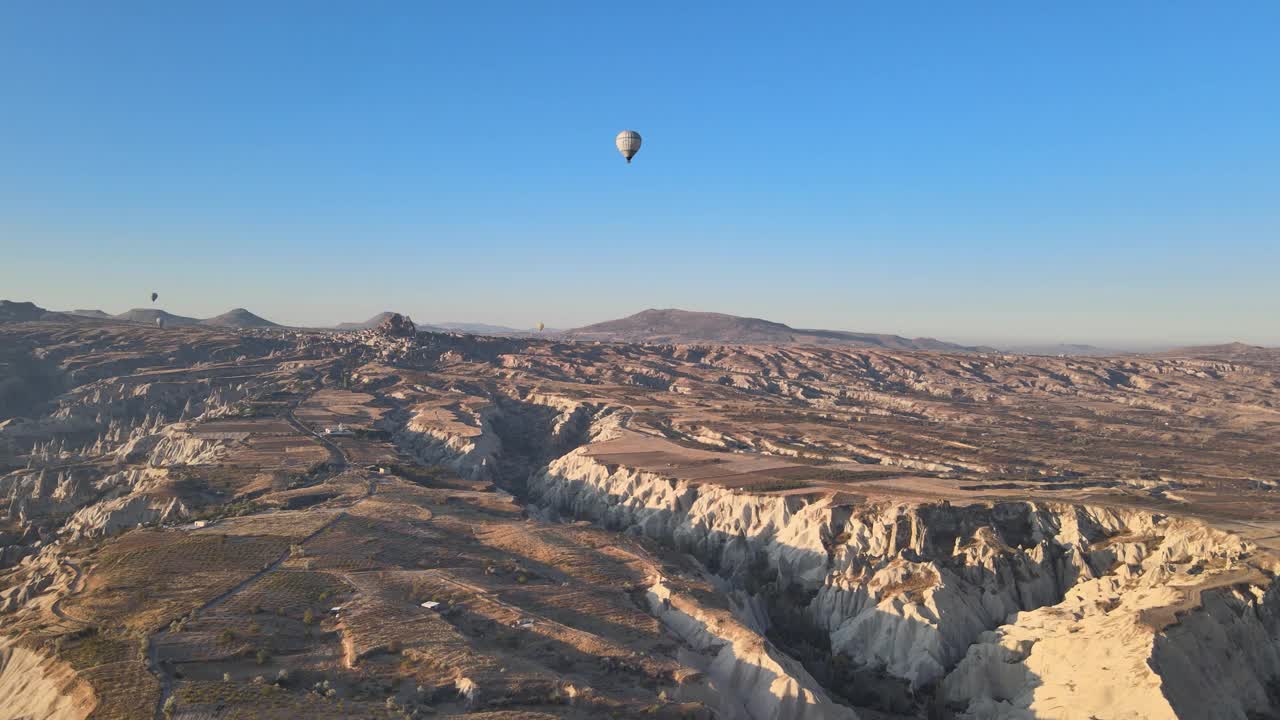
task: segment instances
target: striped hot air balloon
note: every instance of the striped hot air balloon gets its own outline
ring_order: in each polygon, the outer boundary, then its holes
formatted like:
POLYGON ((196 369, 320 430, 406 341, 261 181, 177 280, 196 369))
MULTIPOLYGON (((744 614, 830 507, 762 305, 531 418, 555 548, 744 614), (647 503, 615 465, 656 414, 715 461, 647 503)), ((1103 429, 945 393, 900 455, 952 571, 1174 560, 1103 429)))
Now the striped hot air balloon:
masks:
POLYGON ((615 139, 615 145, 619 151, 629 164, 640 148, 642 141, 641 136, 637 132, 630 130, 624 130, 617 135, 615 139))

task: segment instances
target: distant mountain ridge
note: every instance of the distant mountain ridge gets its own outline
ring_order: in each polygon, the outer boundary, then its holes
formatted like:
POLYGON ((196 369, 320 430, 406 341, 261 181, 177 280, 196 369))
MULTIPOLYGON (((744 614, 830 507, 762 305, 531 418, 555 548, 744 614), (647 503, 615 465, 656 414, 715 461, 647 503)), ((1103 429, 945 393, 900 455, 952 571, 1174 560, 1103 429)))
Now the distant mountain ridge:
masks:
POLYGON ((434 326, 445 330, 470 334, 485 335, 514 335, 530 333, 535 330, 527 330, 483 323, 461 322, 437 322, 434 326))
POLYGON ((100 310, 77 309, 63 314, 79 317, 103 320, 115 320, 151 324, 155 324, 157 318, 162 318, 167 327, 204 326, 231 328, 278 328, 282 326, 259 316, 243 308, 236 308, 217 316, 205 319, 176 315, 157 308, 135 308, 123 313, 111 315, 100 310))
POLYGON ((1241 360, 1268 361, 1275 362, 1280 360, 1280 347, 1268 347, 1240 342, 1231 342, 1222 344, 1180 347, 1172 349, 1160 354, 1167 356, 1207 358, 1241 360))
POLYGON ((1105 348, 1088 344, 1078 343, 1050 343, 1042 344, 1028 343, 1024 344, 1001 345, 1000 350, 1008 353, 1032 355, 1056 355, 1099 356, 1120 354, 1124 351, 1111 348, 1105 348))
POLYGON ((565 339, 661 343, 796 344, 839 345, 907 350, 966 351, 985 351, 989 348, 968 346, 927 338, 908 338, 896 335, 799 328, 768 320, 717 313, 689 311, 677 309, 649 309, 627 317, 565 331, 559 335, 565 339))

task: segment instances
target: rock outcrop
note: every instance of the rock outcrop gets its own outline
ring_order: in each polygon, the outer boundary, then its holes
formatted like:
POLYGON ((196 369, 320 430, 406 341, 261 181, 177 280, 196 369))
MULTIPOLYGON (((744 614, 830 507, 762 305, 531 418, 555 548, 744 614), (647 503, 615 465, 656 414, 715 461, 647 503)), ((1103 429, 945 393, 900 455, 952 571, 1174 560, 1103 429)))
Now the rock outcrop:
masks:
POLYGON ((401 315, 396 312, 387 317, 377 326, 376 331, 382 334, 397 337, 412 337, 416 335, 417 329, 413 322, 406 316, 401 315))

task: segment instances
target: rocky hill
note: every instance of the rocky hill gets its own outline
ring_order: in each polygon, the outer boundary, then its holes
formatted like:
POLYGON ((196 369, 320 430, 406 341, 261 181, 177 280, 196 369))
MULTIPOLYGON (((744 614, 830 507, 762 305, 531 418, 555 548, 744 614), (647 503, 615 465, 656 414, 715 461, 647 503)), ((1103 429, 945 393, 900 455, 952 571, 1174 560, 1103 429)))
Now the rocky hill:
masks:
POLYGON ((217 316, 199 321, 203 325, 221 327, 246 328, 276 328, 281 326, 276 323, 265 319, 243 308, 236 308, 217 316))
POLYGON ((158 318, 163 319, 166 327, 175 327, 204 326, 230 328, 279 328, 283 326, 259 316, 243 308, 236 308, 217 316, 206 319, 177 315, 158 308, 135 308, 113 316, 100 310, 78 309, 65 314, 77 317, 100 320, 115 320, 153 325, 158 318))
POLYGON ((373 329, 379 327, 390 318, 398 313, 390 311, 384 311, 364 321, 358 322, 343 322, 333 326, 333 329, 342 330, 354 330, 373 329))
MULTIPOLYGON (((408 317, 392 311, 384 311, 364 321, 358 322, 341 322, 329 329, 348 331, 376 329, 384 326, 395 317, 408 317)), ((448 326, 438 325, 419 324, 415 327, 422 332, 465 332, 473 334, 485 334, 469 330, 465 330, 453 324, 448 326)))
POLYGON ((193 326, 201 323, 200 319, 177 315, 159 309, 143 308, 135 308, 115 316, 114 319, 132 322, 154 324, 158 318, 162 318, 167 327, 193 326))
POLYGON ((1239 342, 1233 342, 1224 344, 1182 347, 1167 351, 1163 355, 1173 357, 1221 358, 1236 360, 1251 360, 1275 363, 1280 361, 1280 348, 1271 348, 1239 342))
POLYGON ((819 345, 839 345, 908 350, 969 351, 982 349, 926 338, 910 338, 889 334, 862 333, 830 330, 793 328, 782 323, 762 319, 707 312, 698 312, 675 309, 649 309, 625 318, 603 322, 563 332, 560 336, 567 339, 654 343, 794 344, 819 345))
POLYGON ((81 317, 108 320, 115 317, 101 310, 95 309, 77 309, 65 312, 65 314, 81 317))
POLYGON ((0 322, 27 322, 31 321, 56 319, 64 317, 62 314, 50 311, 40 307, 31 302, 16 302, 5 300, 0 300, 0 322))

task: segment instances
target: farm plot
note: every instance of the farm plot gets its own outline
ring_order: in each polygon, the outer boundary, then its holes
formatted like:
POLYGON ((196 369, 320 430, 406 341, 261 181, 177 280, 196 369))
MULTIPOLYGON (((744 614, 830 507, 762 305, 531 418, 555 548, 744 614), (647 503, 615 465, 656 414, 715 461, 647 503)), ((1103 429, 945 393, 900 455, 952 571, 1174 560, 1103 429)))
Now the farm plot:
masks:
POLYGON ((252 537, 210 534, 194 535, 176 531, 134 531, 105 546, 96 556, 97 564, 87 578, 85 590, 66 601, 67 611, 75 617, 92 618, 99 624, 141 630, 158 628, 201 606, 234 587, 278 558, 289 548, 289 538, 272 536, 252 537))

